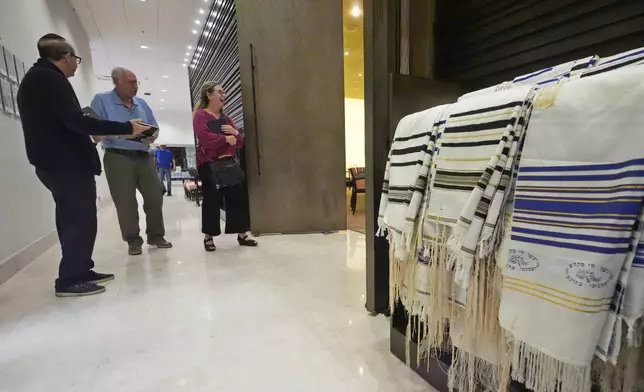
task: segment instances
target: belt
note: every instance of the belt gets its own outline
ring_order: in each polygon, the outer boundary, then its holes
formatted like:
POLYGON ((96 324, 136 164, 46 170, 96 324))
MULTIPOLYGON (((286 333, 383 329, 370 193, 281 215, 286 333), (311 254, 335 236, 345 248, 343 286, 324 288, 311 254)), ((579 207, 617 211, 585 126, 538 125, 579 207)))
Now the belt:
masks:
POLYGON ((105 151, 107 153, 114 153, 130 157, 131 158, 146 158, 150 157, 148 151, 134 150, 129 150, 110 148, 106 148, 105 151))

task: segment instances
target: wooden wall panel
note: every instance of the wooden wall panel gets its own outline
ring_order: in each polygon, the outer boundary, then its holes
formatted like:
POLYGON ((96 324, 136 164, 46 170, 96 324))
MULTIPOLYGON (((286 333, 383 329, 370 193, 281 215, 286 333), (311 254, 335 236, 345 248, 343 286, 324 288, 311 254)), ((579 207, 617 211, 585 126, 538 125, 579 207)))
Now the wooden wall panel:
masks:
POLYGON ((296 233, 346 229, 344 134, 344 105, 342 0, 257 0, 237 3, 244 116, 247 137, 248 177, 253 231, 260 233, 296 233))
POLYGON ((630 0, 468 0, 457 1, 438 0, 435 29, 436 41, 436 79, 462 82, 473 88, 484 87, 511 79, 515 76, 568 61, 596 54, 606 56, 626 50, 644 46, 644 1, 630 0))

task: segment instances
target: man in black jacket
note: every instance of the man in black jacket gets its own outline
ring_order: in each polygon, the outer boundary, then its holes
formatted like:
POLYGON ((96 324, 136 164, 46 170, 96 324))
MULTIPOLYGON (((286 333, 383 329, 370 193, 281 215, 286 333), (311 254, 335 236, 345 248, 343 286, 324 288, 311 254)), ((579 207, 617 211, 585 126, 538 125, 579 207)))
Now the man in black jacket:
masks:
POLYGON ((74 49, 64 38, 54 34, 47 34, 38 41, 39 59, 25 76, 18 90, 17 101, 21 117, 28 160, 35 168, 37 176, 52 194, 56 207, 56 226, 62 250, 62 258, 55 286, 56 297, 74 297, 102 293, 106 289, 97 284, 114 279, 114 275, 95 273, 92 255, 97 231, 96 186, 94 176, 101 174, 101 164, 94 144, 89 135, 117 135, 138 134, 149 128, 134 120, 126 123, 99 120, 84 115, 75 93, 68 79, 73 76, 81 61, 74 49))

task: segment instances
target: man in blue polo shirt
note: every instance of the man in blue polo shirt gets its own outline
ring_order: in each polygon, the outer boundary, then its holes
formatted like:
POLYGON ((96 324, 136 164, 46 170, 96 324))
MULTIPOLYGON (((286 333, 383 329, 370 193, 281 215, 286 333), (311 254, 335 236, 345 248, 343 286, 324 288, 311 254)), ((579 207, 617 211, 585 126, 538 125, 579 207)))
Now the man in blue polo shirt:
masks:
POLYGON ((168 196, 172 196, 171 179, 171 174, 175 168, 174 156, 172 152, 168 150, 166 145, 161 145, 159 150, 155 152, 156 161, 158 168, 159 179, 163 185, 164 180, 168 185, 164 186, 163 193, 167 193, 168 196))
MULTIPOLYGON (((143 209, 146 215, 146 226, 147 244, 161 248, 171 248, 172 244, 166 241, 162 208, 162 186, 157 175, 154 159, 149 153, 149 145, 159 136, 156 134, 152 137, 140 140, 131 137, 109 136, 100 139, 105 150, 104 161, 105 172, 111 195, 116 208, 123 240, 128 243, 128 254, 137 255, 142 253, 143 240, 140 235, 138 208, 136 189, 140 192, 144 200, 143 209)), ((114 121, 126 121, 139 118, 142 122, 157 126, 157 122, 148 104, 142 99, 137 97, 139 83, 134 72, 117 66, 112 72, 112 79, 115 87, 112 91, 96 94, 90 107, 102 118, 114 121)))

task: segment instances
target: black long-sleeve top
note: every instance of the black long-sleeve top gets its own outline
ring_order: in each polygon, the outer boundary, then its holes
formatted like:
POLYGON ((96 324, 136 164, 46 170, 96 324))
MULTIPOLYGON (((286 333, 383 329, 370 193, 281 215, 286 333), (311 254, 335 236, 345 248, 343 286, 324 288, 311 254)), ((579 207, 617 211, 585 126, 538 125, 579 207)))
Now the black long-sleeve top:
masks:
POLYGON ((84 115, 74 90, 67 78, 57 66, 50 61, 39 59, 26 74, 18 89, 17 102, 21 118, 28 161, 37 168, 49 170, 91 170, 97 175, 101 173, 101 165, 96 148, 89 135, 117 135, 132 134, 132 125, 128 122, 118 122, 95 119, 84 115))

